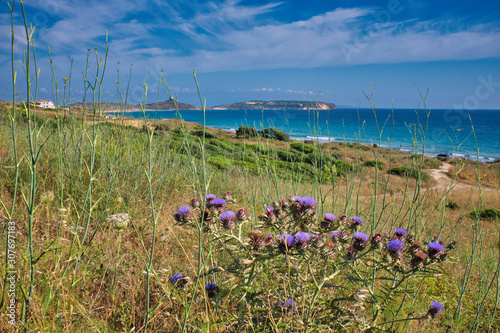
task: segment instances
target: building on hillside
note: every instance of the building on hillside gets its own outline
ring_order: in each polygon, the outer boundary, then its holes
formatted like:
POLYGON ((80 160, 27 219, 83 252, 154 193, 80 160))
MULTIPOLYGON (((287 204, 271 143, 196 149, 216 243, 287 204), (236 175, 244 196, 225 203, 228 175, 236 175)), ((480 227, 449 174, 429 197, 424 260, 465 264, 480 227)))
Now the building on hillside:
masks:
POLYGON ((36 105, 37 107, 46 108, 54 109, 55 107, 55 106, 52 101, 46 100, 40 100, 36 102, 36 105))

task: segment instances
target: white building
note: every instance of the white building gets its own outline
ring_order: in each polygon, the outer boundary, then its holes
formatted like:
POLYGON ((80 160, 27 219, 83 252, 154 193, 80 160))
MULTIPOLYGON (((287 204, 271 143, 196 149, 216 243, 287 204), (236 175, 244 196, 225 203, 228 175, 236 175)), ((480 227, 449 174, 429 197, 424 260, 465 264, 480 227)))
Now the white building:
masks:
POLYGON ((36 106, 43 108, 47 108, 54 109, 55 107, 55 106, 52 101, 44 100, 40 100, 36 102, 36 106))

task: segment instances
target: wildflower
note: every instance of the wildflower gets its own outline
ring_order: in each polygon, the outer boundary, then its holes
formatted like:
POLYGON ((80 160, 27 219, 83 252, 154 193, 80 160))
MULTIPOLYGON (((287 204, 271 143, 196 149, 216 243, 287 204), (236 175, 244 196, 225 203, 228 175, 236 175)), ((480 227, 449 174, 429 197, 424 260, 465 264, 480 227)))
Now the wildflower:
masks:
POLYGON ((232 193, 228 191, 227 191, 224 196, 224 198, 227 202, 231 203, 235 203, 236 201, 232 195, 232 193))
POLYGON ((205 196, 205 200, 207 204, 207 206, 211 204, 212 203, 210 202, 218 197, 214 194, 209 194, 205 196))
POLYGON ((296 309, 296 302, 291 298, 287 298, 287 300, 286 301, 280 300, 279 302, 282 309, 286 311, 295 311, 296 309))
POLYGON ((350 227, 355 228, 363 224, 363 220, 359 217, 358 216, 354 216, 351 218, 351 222, 350 227))
POLYGON ((377 233, 373 235, 370 240, 371 243, 374 248, 378 248, 379 247, 383 237, 382 236, 380 233, 377 233))
POLYGON ((221 198, 216 198, 210 201, 210 207, 212 207, 216 209, 216 210, 220 212, 224 210, 224 208, 226 205, 226 200, 225 200, 221 198))
POLYGON ((340 237, 340 233, 339 231, 335 231, 330 234, 330 238, 334 238, 332 239, 338 238, 340 237))
POLYGON ((237 211, 236 215, 236 219, 241 222, 245 221, 249 218, 246 213, 244 209, 242 208, 241 208, 237 211))
POLYGON ((408 235, 408 231, 406 229, 402 228, 396 228, 394 232, 396 239, 401 240, 399 241, 404 241, 407 235, 408 235))
POLYGON ((288 249, 291 249, 293 246, 295 242, 295 237, 289 234, 285 233, 285 234, 280 235, 280 239, 279 250, 283 252, 284 252, 288 249))
POLYGON ((305 196, 307 197, 302 197, 300 201, 301 206, 301 210, 304 211, 308 209, 310 209, 315 208, 317 204, 315 200, 313 198, 309 197, 305 196))
POLYGON ((438 302, 434 301, 431 303, 431 307, 428 311, 428 315, 429 315, 433 318, 435 318, 438 314, 444 310, 444 308, 442 304, 438 302))
POLYGON ((414 253, 412 258, 410 262, 410 265, 416 268, 420 267, 424 264, 427 257, 423 252, 418 252, 414 253))
POLYGON ((190 206, 193 208, 197 208, 201 206, 201 203, 199 199, 197 198, 193 198, 190 203, 190 206))
POLYGON ((330 213, 325 213, 327 214, 324 214, 323 220, 320 225, 322 226, 320 227, 327 229, 332 228, 336 219, 336 217, 335 215, 330 213))
POLYGON ((234 212, 230 211, 226 211, 220 215, 219 219, 222 223, 224 228, 233 229, 236 225, 236 220, 235 222, 236 215, 234 212))
POLYGON ((107 221, 113 224, 113 227, 119 231, 121 231, 125 228, 126 228, 130 220, 129 214, 125 213, 120 213, 118 214, 112 215, 107 218, 107 221))
POLYGON ((180 273, 176 273, 170 278, 169 282, 176 287, 181 288, 183 288, 187 283, 189 279, 189 277, 185 276, 184 275, 180 273))
POLYGON ((353 244, 352 245, 355 250, 363 250, 365 246, 368 241, 368 237, 366 234, 359 232, 355 232, 352 237, 354 240, 353 244))
POLYGON ((427 252, 429 257, 432 258, 436 258, 439 256, 444 253, 444 246, 441 244, 437 242, 430 242, 428 245, 428 250, 427 252))
POLYGON ((177 222, 184 223, 188 222, 191 217, 190 210, 191 212, 191 207, 189 206, 184 206, 180 208, 179 208, 178 212, 174 215, 174 217, 177 222))
POLYGON ((404 243, 398 239, 393 239, 387 243, 386 247, 393 258, 399 258, 401 255, 401 251, 404 247, 404 243))
POLYGON ((267 206, 265 211, 262 217, 268 223, 276 221, 277 218, 276 213, 276 212, 272 206, 267 206))
POLYGON ((314 236, 312 235, 311 235, 306 232, 300 232, 295 235, 295 245, 297 249, 301 249, 307 246, 308 241, 314 236))
POLYGON ((205 286, 205 291, 207 292, 207 296, 210 298, 214 298, 216 295, 218 291, 218 288, 216 284, 214 283, 210 283, 205 286))
POLYGON ((347 216, 344 214, 340 216, 339 221, 342 222, 346 222, 347 220, 347 216))

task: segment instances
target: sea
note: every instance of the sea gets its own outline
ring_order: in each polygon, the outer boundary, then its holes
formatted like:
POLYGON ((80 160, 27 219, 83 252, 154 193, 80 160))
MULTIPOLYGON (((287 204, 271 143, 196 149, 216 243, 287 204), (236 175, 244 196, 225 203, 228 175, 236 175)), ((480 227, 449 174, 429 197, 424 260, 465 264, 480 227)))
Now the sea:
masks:
MULTIPOLYGON (((500 110, 464 110, 460 109, 442 110, 388 109, 362 109, 341 108, 332 110, 205 110, 205 124, 209 127, 232 131, 243 125, 256 128, 258 130, 269 127, 280 129, 289 135, 291 139, 306 140, 315 140, 321 142, 358 142, 364 144, 376 144, 382 147, 425 154, 429 156, 444 154, 453 157, 460 157, 487 162, 491 162, 500 157, 500 110)), ((157 110, 144 112, 147 119, 163 119, 180 118, 192 122, 203 123, 203 111, 166 111, 157 110)), ((135 118, 144 118, 144 114, 140 112, 128 112, 124 115, 135 118)))

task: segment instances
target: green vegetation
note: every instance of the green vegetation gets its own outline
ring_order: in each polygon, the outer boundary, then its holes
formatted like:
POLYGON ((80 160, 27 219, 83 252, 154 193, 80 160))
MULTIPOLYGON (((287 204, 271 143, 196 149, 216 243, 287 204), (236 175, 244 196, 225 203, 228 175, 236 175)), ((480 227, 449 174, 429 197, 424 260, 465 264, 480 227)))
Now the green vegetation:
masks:
POLYGON ((476 218, 476 216, 477 216, 482 219, 494 220, 500 218, 500 211, 495 209, 482 209, 484 210, 473 211, 469 213, 469 216, 472 218, 476 218))
POLYGON ((258 136, 257 130, 253 128, 245 126, 241 126, 237 129, 236 134, 236 136, 239 138, 254 138, 258 136))
POLYGON ((385 163, 381 161, 369 160, 371 161, 365 161, 363 164, 363 166, 370 167, 376 167, 380 170, 383 170, 385 166, 385 163))

